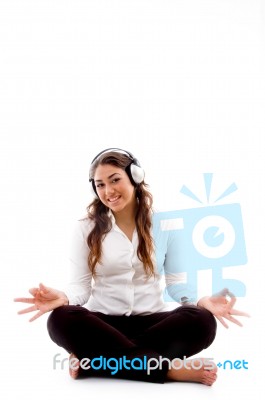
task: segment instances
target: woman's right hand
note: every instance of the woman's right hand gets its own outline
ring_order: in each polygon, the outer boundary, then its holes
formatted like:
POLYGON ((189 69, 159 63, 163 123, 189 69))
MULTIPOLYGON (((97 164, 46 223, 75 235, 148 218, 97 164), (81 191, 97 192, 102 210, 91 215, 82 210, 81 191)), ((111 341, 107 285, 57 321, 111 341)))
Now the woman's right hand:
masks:
POLYGON ((28 298, 21 297, 19 298, 15 298, 14 301, 24 303, 33 304, 33 305, 25 309, 19 311, 18 314, 23 314, 36 311, 38 312, 29 320, 31 322, 43 315, 45 313, 51 311, 60 306, 64 305, 68 305, 68 300, 67 296, 63 292, 46 286, 40 283, 38 288, 33 288, 28 291, 34 297, 28 298))

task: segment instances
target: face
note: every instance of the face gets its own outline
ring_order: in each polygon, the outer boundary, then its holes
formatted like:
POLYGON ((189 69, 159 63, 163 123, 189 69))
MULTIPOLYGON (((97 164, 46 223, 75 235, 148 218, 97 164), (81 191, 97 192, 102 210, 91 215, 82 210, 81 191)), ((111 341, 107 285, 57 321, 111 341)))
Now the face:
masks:
POLYGON ((94 177, 94 181, 96 188, 97 193, 99 197, 103 204, 112 210, 114 214, 123 211, 130 210, 134 210, 136 206, 135 189, 130 180, 126 172, 122 169, 118 167, 109 164, 99 165, 96 169, 94 177))

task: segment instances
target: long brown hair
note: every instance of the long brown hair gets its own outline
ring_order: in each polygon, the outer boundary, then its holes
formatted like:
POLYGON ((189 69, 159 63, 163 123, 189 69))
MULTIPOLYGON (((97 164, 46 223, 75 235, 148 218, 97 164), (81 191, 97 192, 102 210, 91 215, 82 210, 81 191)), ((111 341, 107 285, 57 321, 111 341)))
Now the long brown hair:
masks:
MULTIPOLYGON (((152 259, 152 255, 154 251, 154 245, 151 233, 152 225, 152 210, 153 198, 148 189, 148 185, 143 181, 142 183, 135 185, 135 193, 138 205, 135 220, 138 237, 139 242, 137 252, 138 257, 143 264, 147 275, 154 275, 154 267, 152 259)), ((96 264, 100 262, 102 251, 102 241, 105 235, 110 231, 112 226, 110 217, 108 216, 109 208, 102 203, 99 198, 95 198, 87 207, 88 218, 94 222, 94 227, 88 236, 87 241, 90 250, 88 260, 89 267, 93 275, 95 275, 96 264)), ((111 164, 124 170, 133 162, 126 154, 110 151, 103 154, 94 161, 90 169, 90 177, 93 179, 96 169, 100 165, 111 164)))

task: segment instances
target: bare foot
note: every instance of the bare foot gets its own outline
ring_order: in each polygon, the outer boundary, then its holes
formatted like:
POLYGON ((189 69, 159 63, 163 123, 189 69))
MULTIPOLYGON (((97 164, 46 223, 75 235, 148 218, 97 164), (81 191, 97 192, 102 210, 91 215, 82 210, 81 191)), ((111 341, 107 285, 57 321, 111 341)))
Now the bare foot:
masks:
POLYGON ((69 357, 69 372, 70 376, 74 379, 77 379, 79 375, 80 369, 80 362, 77 357, 76 357, 74 353, 71 353, 69 357))
POLYGON ((202 358, 198 358, 196 359, 191 359, 189 360, 185 359, 184 362, 180 360, 173 363, 171 369, 169 369, 167 376, 168 379, 176 381, 189 382, 195 382, 204 384, 210 386, 216 381, 217 377, 217 368, 215 364, 211 362, 210 369, 206 369, 209 368, 209 362, 207 365, 206 359, 202 358))

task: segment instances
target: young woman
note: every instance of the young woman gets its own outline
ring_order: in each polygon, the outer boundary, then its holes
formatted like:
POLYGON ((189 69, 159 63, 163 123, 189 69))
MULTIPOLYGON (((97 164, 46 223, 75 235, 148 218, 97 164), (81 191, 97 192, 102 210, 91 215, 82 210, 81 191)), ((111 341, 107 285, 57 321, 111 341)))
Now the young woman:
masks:
POLYGON ((20 314, 37 311, 31 321, 52 310, 48 320, 48 331, 51 339, 70 353, 70 373, 72 377, 85 376, 104 376, 161 383, 171 380, 180 381, 200 382, 211 386, 217 378, 217 369, 214 363, 206 359, 189 359, 212 344, 216 333, 216 318, 227 328, 226 319, 241 326, 241 323, 231 315, 247 316, 247 314, 233 309, 236 299, 225 289, 219 295, 204 297, 194 304, 188 292, 183 296, 183 289, 178 294, 178 283, 174 283, 173 297, 181 304, 173 310, 169 310, 163 299, 163 276, 168 287, 172 287, 172 270, 168 280, 167 268, 168 250, 164 244, 164 255, 157 257, 156 251, 159 247, 160 236, 154 234, 152 220, 152 197, 144 180, 144 172, 136 158, 130 153, 121 149, 114 148, 105 150, 98 154, 92 162, 90 170, 90 180, 95 198, 88 208, 88 215, 78 222, 74 237, 71 258, 72 278, 68 287, 64 292, 40 284, 38 288, 29 289, 33 298, 18 298, 14 301, 33 304, 28 308, 21 310, 20 314))

